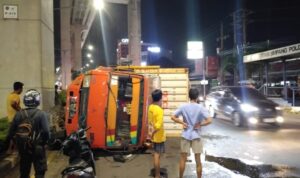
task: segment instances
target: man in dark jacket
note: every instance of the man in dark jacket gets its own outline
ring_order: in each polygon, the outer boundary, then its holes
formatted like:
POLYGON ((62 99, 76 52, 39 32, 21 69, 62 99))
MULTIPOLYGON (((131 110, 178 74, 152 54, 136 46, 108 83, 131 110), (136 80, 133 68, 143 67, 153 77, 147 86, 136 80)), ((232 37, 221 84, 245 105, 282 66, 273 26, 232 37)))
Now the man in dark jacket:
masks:
POLYGON ((35 171, 35 178, 43 178, 47 169, 47 161, 45 149, 45 145, 48 140, 50 136, 47 114, 37 108, 40 103, 40 93, 33 89, 26 91, 23 100, 24 104, 27 108, 17 112, 12 123, 7 137, 6 142, 8 142, 15 137, 20 157, 20 178, 29 178, 30 176, 31 164, 33 163, 35 171), (23 135, 18 133, 20 129, 20 125, 24 124, 24 120, 25 116, 30 121, 32 128, 32 132, 31 137, 33 141, 31 144, 29 144, 22 142, 18 135, 23 135))

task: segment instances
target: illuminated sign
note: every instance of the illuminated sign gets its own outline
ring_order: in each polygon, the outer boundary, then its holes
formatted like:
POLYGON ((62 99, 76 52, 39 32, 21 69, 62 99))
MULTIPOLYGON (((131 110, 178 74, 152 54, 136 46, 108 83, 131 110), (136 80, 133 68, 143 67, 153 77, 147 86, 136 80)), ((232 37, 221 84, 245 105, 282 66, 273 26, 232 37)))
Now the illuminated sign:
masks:
POLYGON ((188 41, 187 44, 187 58, 190 59, 202 59, 204 55, 203 46, 203 42, 201 41, 188 41))
POLYGON ((244 56, 244 63, 252 62, 255 61, 259 61, 274 58, 283 57, 281 56, 286 56, 298 53, 300 53, 300 43, 296 44, 284 47, 271 50, 269 50, 264 52, 252 54, 250 55, 244 56))

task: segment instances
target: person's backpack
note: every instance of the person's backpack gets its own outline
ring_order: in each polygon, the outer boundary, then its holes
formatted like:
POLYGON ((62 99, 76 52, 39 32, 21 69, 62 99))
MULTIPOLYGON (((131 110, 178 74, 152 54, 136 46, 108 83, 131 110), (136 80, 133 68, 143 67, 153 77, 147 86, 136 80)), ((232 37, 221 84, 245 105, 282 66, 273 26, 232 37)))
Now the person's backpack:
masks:
POLYGON ((22 117, 20 123, 18 124, 15 136, 16 136, 16 140, 18 147, 19 151, 23 151, 32 152, 33 149, 36 141, 38 140, 40 134, 35 132, 34 125, 35 120, 34 122, 35 117, 39 110, 37 109, 30 115, 29 116, 26 110, 21 110, 20 112, 22 117))

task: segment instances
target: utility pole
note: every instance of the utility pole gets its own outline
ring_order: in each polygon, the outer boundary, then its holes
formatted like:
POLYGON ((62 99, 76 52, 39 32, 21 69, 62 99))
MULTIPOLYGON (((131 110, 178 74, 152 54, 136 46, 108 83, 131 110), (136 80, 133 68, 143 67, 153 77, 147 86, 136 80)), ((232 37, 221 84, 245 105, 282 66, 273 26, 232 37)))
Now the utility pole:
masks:
POLYGON ((220 46, 220 50, 223 50, 224 48, 224 33, 223 22, 221 22, 220 36, 220 40, 221 44, 220 46))
POLYGON ((247 25, 249 21, 248 18, 249 15, 253 13, 249 10, 241 9, 236 11, 232 14, 233 16, 233 25, 234 41, 234 45, 242 45, 243 47, 243 51, 246 52, 246 47, 245 49, 247 42, 247 25))
POLYGON ((220 37, 219 37, 216 39, 220 46, 217 51, 217 53, 219 56, 219 69, 218 76, 219 82, 220 80, 223 84, 223 79, 222 72, 223 74, 222 68, 222 64, 223 66, 222 61, 223 63, 222 58, 222 51, 223 51, 225 47, 224 46, 224 41, 229 38, 229 35, 224 35, 224 25, 222 21, 220 23, 220 37))
POLYGON ((239 80, 244 80, 245 78, 245 68, 243 62, 243 58, 244 54, 246 51, 246 43, 247 45, 246 38, 246 34, 247 16, 252 13, 251 12, 247 10, 243 9, 239 9, 233 13, 233 23, 234 43, 234 47, 236 52, 237 60, 238 58, 237 65, 238 64, 237 68, 239 72, 239 80))

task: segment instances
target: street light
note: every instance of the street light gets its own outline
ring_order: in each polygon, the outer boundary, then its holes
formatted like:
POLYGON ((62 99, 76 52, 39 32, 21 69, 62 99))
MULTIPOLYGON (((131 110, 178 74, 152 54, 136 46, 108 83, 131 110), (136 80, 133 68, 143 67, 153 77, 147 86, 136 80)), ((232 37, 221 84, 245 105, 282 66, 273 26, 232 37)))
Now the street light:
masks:
POLYGON ((91 66, 87 63, 86 66, 87 67, 91 66))
POLYGON ((91 58, 93 56, 89 53, 88 52, 86 56, 89 58, 91 58))
POLYGON ((94 59, 93 61, 91 58, 90 63, 94 63, 94 59))
POLYGON ((160 53, 161 51, 160 47, 148 47, 147 50, 153 53, 160 53))
POLYGON ((88 50, 92 51, 94 48, 94 46, 92 45, 88 45, 88 50))
POLYGON ((94 0, 93 2, 94 8, 100 11, 100 10, 104 8, 104 4, 103 0, 94 0))

